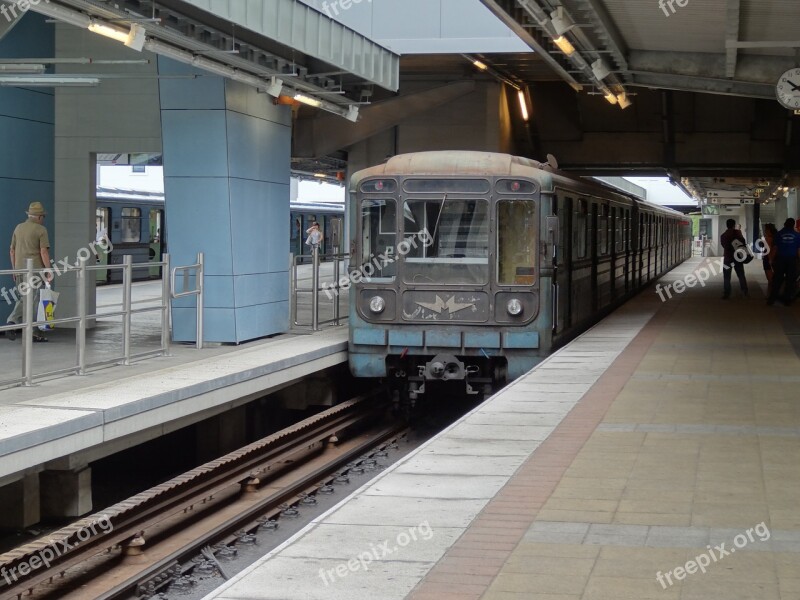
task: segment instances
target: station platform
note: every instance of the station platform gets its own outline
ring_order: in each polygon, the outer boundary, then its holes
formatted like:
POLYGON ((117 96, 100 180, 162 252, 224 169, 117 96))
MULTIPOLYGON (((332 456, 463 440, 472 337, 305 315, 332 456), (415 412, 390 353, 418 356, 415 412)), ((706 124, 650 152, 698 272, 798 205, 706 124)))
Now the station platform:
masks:
MULTIPOLYGON (((662 301, 653 286, 347 498, 295 536, 211 594, 205 600, 294 599, 528 600, 721 599, 787 600, 800 598, 800 460, 800 360, 793 344, 799 333, 797 307, 766 306, 764 274, 757 261, 747 267, 751 296, 723 300, 721 275, 677 293, 662 301)), ((718 259, 692 258, 659 281, 662 287, 720 263, 718 259)))
MULTIPOLYGON (((0 485, 4 485, 57 459, 65 459, 67 469, 71 462, 78 464, 133 446, 220 413, 347 360, 347 329, 346 324, 316 332, 298 331, 238 345, 211 344, 198 351, 193 345, 172 344, 169 356, 144 359, 127 366, 114 365, 93 370, 84 376, 65 376, 43 380, 30 387, 12 387, 0 390, 0 485)), ((54 370, 75 364, 74 330, 58 329, 48 333, 49 343, 34 345, 34 365, 36 370, 54 370)), ((106 320, 98 319, 98 326, 87 334, 89 357, 120 356, 121 328, 118 318, 106 320)), ((161 334, 160 313, 133 315, 133 352, 159 347, 161 334)), ((0 381, 18 375, 21 358, 21 340, 0 340, 0 381)), ((160 281, 133 284, 133 297, 138 307, 160 300, 160 281)), ((98 314, 116 310, 121 297, 121 286, 98 287, 98 314)), ((308 321, 310 297, 299 306, 300 317, 308 321)), ((310 268, 301 267, 304 278, 310 279, 310 268)), ((321 318, 328 318, 327 313, 321 310, 321 318)))

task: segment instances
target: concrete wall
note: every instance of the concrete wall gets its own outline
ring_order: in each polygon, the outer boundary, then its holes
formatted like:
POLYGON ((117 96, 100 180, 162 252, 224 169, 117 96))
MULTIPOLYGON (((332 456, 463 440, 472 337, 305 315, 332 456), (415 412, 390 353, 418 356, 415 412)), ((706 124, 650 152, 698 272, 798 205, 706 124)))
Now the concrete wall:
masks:
MULTIPOLYGON (((124 77, 103 79, 98 87, 76 88, 56 88, 55 101, 56 126, 55 131, 55 160, 56 204, 55 227, 57 243, 53 255, 57 260, 66 257, 74 264, 77 252, 95 239, 95 153, 161 153, 161 129, 155 56, 146 52, 136 52, 115 41, 69 25, 60 24, 56 26, 56 57, 85 57, 109 60, 149 60, 150 64, 78 65, 60 65, 57 72, 66 74, 89 73, 115 73, 124 77)), ((57 285, 62 294, 59 300, 59 317, 74 316, 76 309, 75 276, 70 274, 58 278, 57 285)), ((89 310, 94 311, 94 293, 89 293, 89 310)))
MULTIPOLYGON (((53 90, 48 88, 35 88, 27 89, 0 87, 0 269, 11 269, 8 251, 14 226, 26 219, 25 212, 31 201, 42 201, 48 212, 47 226, 51 237, 51 245, 55 240, 53 225, 53 190, 54 166, 53 162, 54 106, 53 90)), ((29 12, 0 42, 0 58, 19 58, 52 56, 54 52, 53 25, 46 23, 44 17, 29 12)), ((0 294, 0 320, 4 323, 14 307, 0 294)), ((13 286, 11 277, 1 276, 0 281, 0 293, 5 290, 9 299, 14 299, 9 293, 13 286)))

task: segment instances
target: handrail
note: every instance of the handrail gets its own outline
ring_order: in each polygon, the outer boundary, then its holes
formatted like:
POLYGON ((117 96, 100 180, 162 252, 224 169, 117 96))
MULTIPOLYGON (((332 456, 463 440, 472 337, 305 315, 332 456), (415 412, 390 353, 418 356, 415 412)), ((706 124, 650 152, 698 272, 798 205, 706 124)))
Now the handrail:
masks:
POLYGON ((75 272, 77 280, 77 315, 42 321, 36 319, 34 300, 43 280, 34 270, 33 259, 26 259, 26 269, 0 270, 0 275, 24 275, 24 280, 16 286, 23 298, 23 322, 14 324, 0 324, 0 332, 22 329, 23 342, 21 378, 0 382, 1 387, 17 385, 32 386, 35 378, 40 378, 63 374, 86 375, 87 369, 112 364, 129 366, 134 359, 152 356, 170 356, 170 331, 171 299, 192 295, 197 295, 198 333, 197 349, 202 348, 203 318, 203 254, 199 253, 197 264, 170 269, 171 263, 169 254, 164 254, 161 262, 133 263, 131 255, 125 255, 121 265, 87 265, 87 258, 82 258, 69 270, 75 272), (35 329, 40 326, 62 324, 77 323, 75 344, 76 354, 74 366, 33 375, 33 338, 35 329), (87 290, 88 282, 87 273, 102 269, 118 269, 123 271, 123 298, 121 311, 88 314, 87 290), (87 360, 86 332, 90 321, 110 317, 122 317, 123 329, 123 355, 89 364, 87 360), (135 353, 131 352, 132 315, 155 311, 161 311, 161 341, 157 349, 135 353), (162 267, 162 297, 146 300, 159 305, 133 308, 132 291, 132 281, 133 269, 145 267, 162 267), (197 289, 173 295, 176 272, 183 271, 187 277, 190 270, 197 270, 197 289))
POLYGON ((295 329, 308 327, 312 331, 319 331, 321 325, 332 324, 338 326, 341 322, 340 292, 341 288, 339 279, 341 263, 348 259, 350 255, 336 253, 325 255, 320 255, 318 246, 314 246, 310 255, 290 255, 291 264, 290 281, 290 287, 292 295, 291 302, 291 313, 292 325, 295 329), (320 283, 320 266, 323 259, 333 262, 334 276, 334 284, 328 284, 327 288, 333 292, 332 304, 333 308, 333 319, 320 320, 319 315, 320 305, 319 301, 320 283), (298 297, 300 293, 312 293, 312 313, 310 326, 298 320, 298 297), (312 283, 310 288, 299 288, 297 270, 303 259, 312 258, 312 283))
POLYGON ((171 293, 171 298, 175 299, 192 296, 197 296, 196 307, 196 349, 203 349, 204 327, 204 253, 201 252, 197 254, 197 262, 192 265, 177 267, 172 270, 170 275, 171 293), (176 277, 179 271, 183 273, 184 279, 183 292, 176 293, 176 277), (189 273, 192 269, 196 271, 195 281, 196 285, 195 289, 186 291, 189 278, 189 273))

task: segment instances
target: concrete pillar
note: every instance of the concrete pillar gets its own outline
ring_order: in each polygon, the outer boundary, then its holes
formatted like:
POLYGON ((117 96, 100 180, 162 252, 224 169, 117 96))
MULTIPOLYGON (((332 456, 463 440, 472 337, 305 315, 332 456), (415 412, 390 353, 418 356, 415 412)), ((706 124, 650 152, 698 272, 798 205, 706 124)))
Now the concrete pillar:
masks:
MULTIPOLYGON (((56 72, 74 74, 115 74, 113 78, 102 79, 97 87, 56 88, 55 169, 55 196, 56 214, 50 225, 55 227, 57 242, 51 254, 55 260, 66 258, 74 265, 79 251, 95 240, 96 176, 96 154, 161 153, 158 84, 154 54, 135 51, 116 41, 67 24, 52 25, 56 30, 56 57, 75 57, 114 60, 151 61, 145 64, 123 64, 59 65, 56 72)), ((56 278, 56 286, 61 293, 58 311, 61 316, 74 316, 77 311, 76 276, 71 273, 56 278)), ((88 311, 95 312, 94 277, 87 277, 88 311)))
MULTIPOLYGON (((32 201, 41 201, 49 213, 45 224, 49 229, 51 245, 55 242, 53 225, 54 207, 53 199, 54 155, 53 145, 54 123, 54 95, 52 89, 44 88, 25 89, 0 86, 0 189, 0 269, 10 269, 8 249, 14 227, 26 219, 25 210, 32 201)), ((29 12, 0 41, 0 59, 51 56, 54 52, 53 24, 47 24, 42 16, 29 12)), ((12 277, 0 275, 0 322, 5 323, 14 306, 13 297, 10 292, 13 288, 12 277)))
POLYGON ((40 482, 38 473, 26 475, 21 479, 6 485, 0 488, 0 529, 24 529, 41 521, 40 500, 40 482))
MULTIPOLYGON (((166 206, 170 251, 174 265, 194 263, 197 252, 205 252, 205 341, 237 343, 289 330, 289 287, 288 283, 291 111, 289 107, 274 105, 270 96, 238 83, 202 74, 196 79, 162 79, 160 84, 166 206)), ((194 297, 173 302, 173 336, 176 341, 195 341, 195 311, 194 297)), ((190 75, 199 73, 190 67, 159 57, 160 75, 190 75)))
POLYGON ((72 518, 82 516, 92 511, 91 467, 85 467, 71 470, 44 470, 39 475, 39 480, 41 499, 41 511, 43 519, 52 518, 72 518))

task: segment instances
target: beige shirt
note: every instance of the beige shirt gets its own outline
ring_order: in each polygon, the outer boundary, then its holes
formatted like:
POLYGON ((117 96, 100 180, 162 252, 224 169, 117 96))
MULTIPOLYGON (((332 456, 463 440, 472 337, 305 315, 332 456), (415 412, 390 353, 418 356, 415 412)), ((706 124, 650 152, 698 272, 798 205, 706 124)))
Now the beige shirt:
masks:
POLYGON ((12 236, 11 245, 15 252, 15 262, 14 269, 24 269, 26 266, 26 259, 33 258, 34 269, 43 269, 45 266, 42 260, 40 250, 43 248, 50 248, 48 233, 45 227, 30 220, 29 220, 18 225, 15 229, 12 236))

